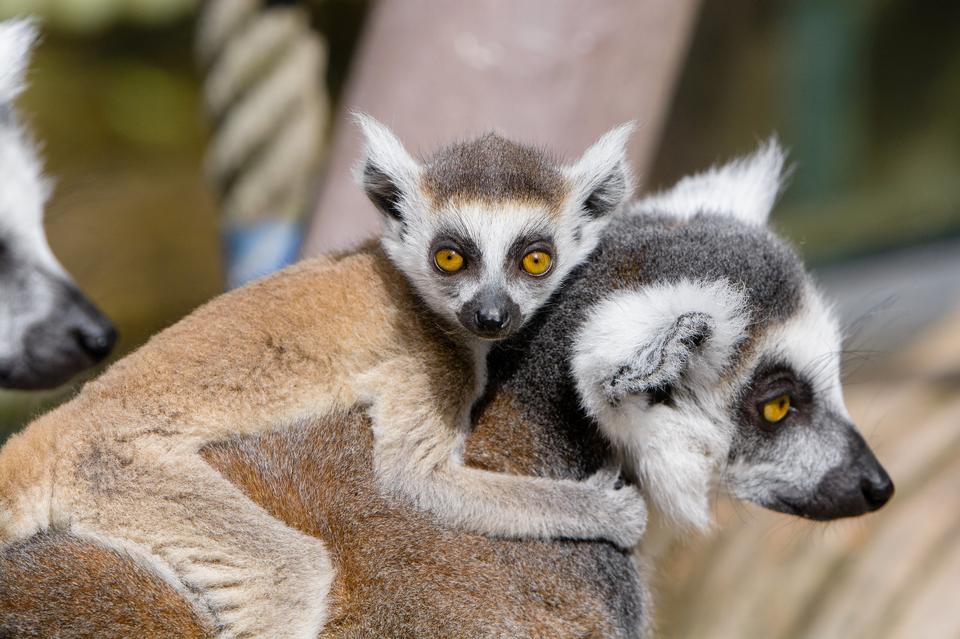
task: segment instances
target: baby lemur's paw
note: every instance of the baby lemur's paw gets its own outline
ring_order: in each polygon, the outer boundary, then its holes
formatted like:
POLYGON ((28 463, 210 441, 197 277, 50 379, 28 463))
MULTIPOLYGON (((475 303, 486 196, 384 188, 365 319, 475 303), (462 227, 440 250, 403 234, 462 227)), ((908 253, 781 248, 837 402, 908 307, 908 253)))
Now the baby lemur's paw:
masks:
POLYGON ((631 483, 607 492, 607 499, 611 507, 612 534, 610 540, 621 548, 629 549, 638 544, 646 529, 648 514, 644 498, 639 488, 631 483))
POLYGON ((631 484, 625 484, 620 476, 620 468, 613 466, 604 466, 585 481, 597 487, 599 499, 597 505, 606 528, 605 538, 622 548, 627 549, 631 548, 639 542, 645 532, 648 514, 645 501, 639 488, 631 484))

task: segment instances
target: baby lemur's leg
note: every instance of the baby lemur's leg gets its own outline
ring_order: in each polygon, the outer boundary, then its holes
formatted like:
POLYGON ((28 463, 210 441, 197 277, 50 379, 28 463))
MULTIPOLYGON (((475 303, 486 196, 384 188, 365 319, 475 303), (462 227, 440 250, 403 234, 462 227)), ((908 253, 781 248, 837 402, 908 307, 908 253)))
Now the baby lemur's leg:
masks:
POLYGON ((632 486, 618 487, 618 469, 608 468, 583 481, 553 479, 497 473, 463 466, 461 454, 469 429, 465 415, 473 398, 461 398, 459 407, 450 404, 450 398, 437 396, 436 377, 427 376, 417 361, 394 361, 379 368, 376 376, 364 381, 379 390, 363 394, 370 402, 369 412, 373 423, 375 440, 375 460, 378 478, 385 491, 398 491, 425 510, 451 524, 489 535, 528 538, 607 539, 623 547, 632 547, 642 536, 646 523, 646 507, 639 490, 632 486))
POLYGON ((186 586, 205 602, 222 628, 222 637, 316 637, 326 618, 326 603, 334 572, 329 556, 321 541, 289 528, 260 508, 197 455, 162 455, 144 445, 131 456, 121 455, 119 469, 108 454, 94 461, 100 468, 77 468, 91 481, 77 482, 75 494, 61 496, 71 512, 70 529, 76 532, 121 540, 160 558, 186 586))

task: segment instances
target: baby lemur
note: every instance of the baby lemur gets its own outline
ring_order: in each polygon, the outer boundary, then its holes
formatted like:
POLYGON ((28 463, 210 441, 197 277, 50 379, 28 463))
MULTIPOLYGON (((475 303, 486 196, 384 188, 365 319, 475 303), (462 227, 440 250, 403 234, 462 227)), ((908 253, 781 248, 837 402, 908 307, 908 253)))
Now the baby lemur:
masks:
POLYGON ((402 495, 447 523, 488 534, 518 537, 604 538, 629 548, 644 532, 645 504, 635 488, 617 489, 617 472, 611 468, 582 481, 507 475, 464 466, 461 459, 470 409, 485 381, 485 344, 517 330, 596 244, 603 226, 626 202, 631 188, 624 148, 630 127, 617 128, 600 139, 573 165, 561 166, 540 152, 492 135, 444 149, 422 164, 414 160, 384 125, 360 116, 367 149, 358 173, 364 188, 386 218, 382 251, 371 247, 336 258, 309 261, 210 302, 115 365, 70 402, 37 420, 0 452, 0 540, 11 540, 51 526, 95 537, 152 563, 157 556, 172 570, 171 581, 184 585, 216 613, 226 635, 314 636, 323 623, 333 569, 323 544, 275 521, 201 460, 197 452, 206 444, 237 435, 280 428, 333 411, 366 405, 373 424, 375 472, 385 492, 402 495))

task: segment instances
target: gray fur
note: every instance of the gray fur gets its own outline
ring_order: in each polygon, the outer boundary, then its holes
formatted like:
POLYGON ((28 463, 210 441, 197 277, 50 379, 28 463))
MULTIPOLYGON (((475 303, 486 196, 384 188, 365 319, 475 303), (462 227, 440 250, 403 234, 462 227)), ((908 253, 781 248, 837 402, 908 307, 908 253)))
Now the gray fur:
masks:
MULTIPOLYGON (((646 470, 669 474, 673 464, 705 457, 719 462, 699 461, 699 468, 715 468, 735 495, 773 509, 814 518, 831 518, 861 514, 884 504, 893 489, 888 477, 847 418, 843 417, 842 399, 833 379, 826 384, 805 362, 838 349, 831 334, 804 336, 811 325, 830 314, 817 305, 811 282, 794 250, 764 227, 721 214, 703 214, 681 219, 653 214, 625 217, 612 223, 591 259, 572 275, 563 289, 516 340, 493 352, 490 362, 491 379, 503 378, 528 421, 559 424, 550 436, 564 438, 558 450, 576 449, 584 432, 613 429, 643 442, 644 419, 674 424, 671 457, 644 456, 642 446, 627 453, 643 457, 646 470), (597 424, 584 412, 581 381, 570 372, 581 329, 597 307, 609 298, 683 281, 728 283, 743 299, 742 315, 749 318, 715 377, 705 376, 700 361, 687 373, 687 361, 716 330, 709 323, 677 333, 681 315, 643 344, 624 343, 622 363, 614 365, 599 382, 610 411, 619 412, 615 428, 609 414, 595 413, 597 424), (796 415, 792 410, 785 427, 764 432, 758 416, 759 407, 777 393, 764 388, 772 365, 781 368, 792 378, 789 387, 800 405, 805 387, 810 398, 796 415), (790 342, 800 359, 769 362, 769 355, 790 342), (709 453, 700 452, 699 436, 710 437, 709 453), (688 418, 699 422, 701 431, 685 431, 688 418), (639 405, 619 411, 619 404, 625 397, 639 405), (641 417, 643 403, 650 407, 649 417, 641 417)), ((584 476, 595 468, 596 458, 580 452, 579 461, 543 455, 543 473, 555 464, 569 464, 584 476)), ((707 479, 695 490, 704 511, 689 504, 676 512, 704 514, 686 521, 706 526, 707 479)))
MULTIPOLYGON (((678 281, 684 278, 712 280, 722 278, 743 286, 759 331, 764 325, 787 317, 799 307, 805 275, 801 262, 791 247, 764 228, 747 226, 727 217, 702 216, 681 224, 669 218, 634 216, 614 220, 591 259, 571 275, 561 295, 557 295, 518 340, 529 345, 522 373, 529 383, 522 389, 522 401, 536 411, 547 410, 563 395, 568 395, 573 387, 566 370, 572 341, 590 307, 612 291, 637 288, 647 284, 678 281)), ((517 346, 509 345, 496 358, 508 357, 517 346)), ((575 405, 577 400, 568 398, 564 405, 575 405)))

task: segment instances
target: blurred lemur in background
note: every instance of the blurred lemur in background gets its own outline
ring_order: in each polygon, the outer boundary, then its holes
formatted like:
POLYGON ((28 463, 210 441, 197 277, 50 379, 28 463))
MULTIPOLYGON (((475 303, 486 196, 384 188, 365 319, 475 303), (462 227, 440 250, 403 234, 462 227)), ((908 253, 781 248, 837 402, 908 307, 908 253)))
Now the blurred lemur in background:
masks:
POLYGON ((117 337, 110 321, 85 297, 51 252, 44 233, 43 212, 50 189, 34 144, 17 117, 13 103, 24 89, 26 72, 32 48, 37 36, 35 27, 27 20, 0 22, 0 387, 20 389, 51 388, 64 382, 78 372, 99 362, 109 354, 117 337))
POLYGON ((311 260, 210 302, 87 385, 77 398, 38 420, 0 451, 0 539, 13 540, 52 526, 111 542, 155 565, 157 556, 213 610, 229 635, 309 635, 322 626, 333 571, 325 547, 265 514, 197 454, 206 445, 232 436, 285 428, 301 421, 363 405, 372 419, 375 472, 385 493, 403 496, 444 522, 486 534, 524 538, 607 539, 627 548, 637 543, 646 525, 646 508, 638 488, 620 486, 618 468, 605 468, 583 481, 511 475, 467 467, 461 461, 472 405, 485 386, 487 344, 517 331, 595 246, 607 222, 624 208, 632 188, 624 153, 629 126, 606 134, 572 165, 562 166, 540 152, 493 135, 449 147, 421 165, 386 128, 368 117, 359 118, 368 145, 358 173, 364 188, 387 218, 381 249, 370 247, 331 259, 311 260))

